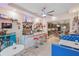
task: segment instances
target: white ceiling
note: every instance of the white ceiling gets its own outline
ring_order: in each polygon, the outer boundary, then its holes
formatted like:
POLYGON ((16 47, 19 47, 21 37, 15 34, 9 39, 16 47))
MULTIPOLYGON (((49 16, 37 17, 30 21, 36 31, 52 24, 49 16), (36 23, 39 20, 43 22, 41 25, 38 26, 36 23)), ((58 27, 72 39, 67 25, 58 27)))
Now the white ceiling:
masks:
POLYGON ((18 5, 23 8, 30 11, 39 15, 41 15, 41 10, 44 6, 45 7, 47 8, 47 11, 55 10, 54 15, 60 15, 64 13, 67 13, 70 9, 74 7, 79 6, 79 4, 75 3, 16 3, 16 5, 18 5))
MULTIPOLYGON (((56 11, 52 14, 57 17, 56 23, 57 22, 61 23, 68 22, 69 22, 70 18, 68 17, 71 15, 68 14, 70 10, 76 7, 79 7, 79 3, 17 3, 13 4, 14 5, 10 4, 8 5, 13 6, 15 7, 23 10, 33 14, 34 15, 36 15, 40 17, 41 15, 42 17, 41 13, 42 13, 41 9, 44 7, 48 8, 46 10, 47 12, 53 10, 54 10, 56 11)), ((52 21, 51 17, 47 17, 47 19, 46 20, 51 22, 52 21)), ((54 22, 55 22, 55 21, 54 20, 54 22)))

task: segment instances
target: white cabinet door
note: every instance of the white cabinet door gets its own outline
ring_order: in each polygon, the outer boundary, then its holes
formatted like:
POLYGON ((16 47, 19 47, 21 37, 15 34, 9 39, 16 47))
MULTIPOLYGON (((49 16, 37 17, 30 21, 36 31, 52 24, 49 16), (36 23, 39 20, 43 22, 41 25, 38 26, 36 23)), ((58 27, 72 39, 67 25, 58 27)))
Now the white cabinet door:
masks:
POLYGON ((34 41, 32 37, 24 36, 23 35, 20 41, 21 44, 26 45, 24 46, 28 48, 34 46, 34 41))

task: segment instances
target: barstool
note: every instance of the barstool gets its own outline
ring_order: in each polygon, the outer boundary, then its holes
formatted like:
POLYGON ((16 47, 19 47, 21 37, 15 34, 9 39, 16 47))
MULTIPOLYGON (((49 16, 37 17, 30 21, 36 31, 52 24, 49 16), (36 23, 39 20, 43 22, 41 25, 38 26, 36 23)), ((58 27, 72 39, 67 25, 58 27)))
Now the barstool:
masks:
POLYGON ((35 43, 35 48, 38 48, 38 44, 40 44, 38 42, 39 38, 38 37, 34 37, 35 43))

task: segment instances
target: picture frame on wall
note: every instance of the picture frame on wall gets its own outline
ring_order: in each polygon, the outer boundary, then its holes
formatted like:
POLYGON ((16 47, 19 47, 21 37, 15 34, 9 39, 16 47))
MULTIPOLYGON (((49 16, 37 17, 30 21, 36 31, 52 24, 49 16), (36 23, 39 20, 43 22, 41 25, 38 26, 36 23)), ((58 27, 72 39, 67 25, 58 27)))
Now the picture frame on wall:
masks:
POLYGON ((32 22, 23 22, 23 30, 22 34, 24 35, 28 35, 32 34, 32 22))

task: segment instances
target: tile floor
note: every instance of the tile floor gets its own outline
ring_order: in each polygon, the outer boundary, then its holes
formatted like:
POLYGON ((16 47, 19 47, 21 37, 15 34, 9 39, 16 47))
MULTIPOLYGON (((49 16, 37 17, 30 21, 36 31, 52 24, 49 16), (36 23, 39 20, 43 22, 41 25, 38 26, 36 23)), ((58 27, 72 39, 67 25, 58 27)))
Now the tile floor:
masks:
POLYGON ((38 46, 40 47, 38 48, 31 47, 27 49, 25 49, 20 53, 15 56, 51 56, 51 44, 55 42, 57 43, 59 40, 57 37, 51 36, 48 40, 46 44, 38 46))

